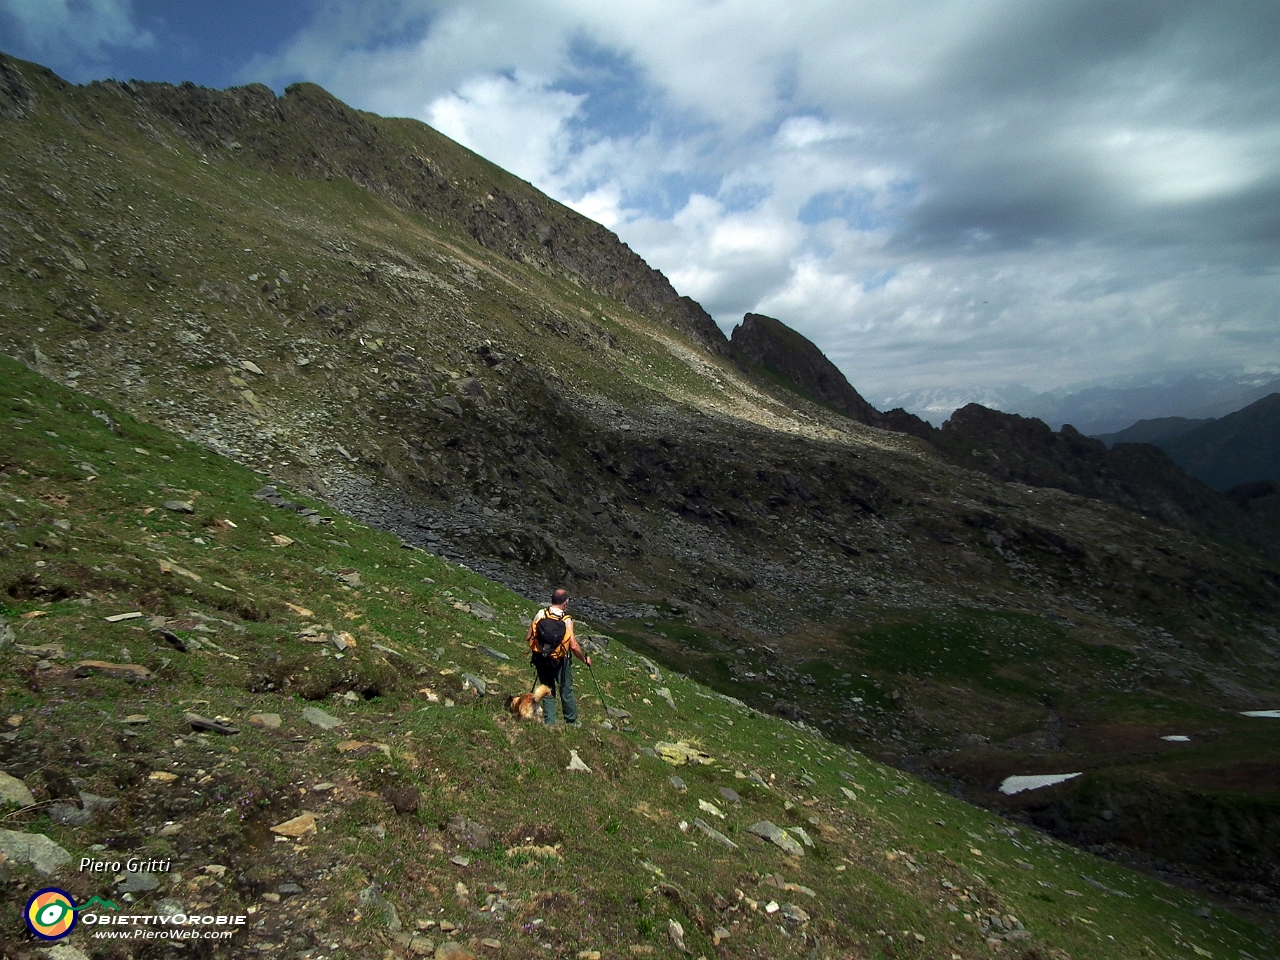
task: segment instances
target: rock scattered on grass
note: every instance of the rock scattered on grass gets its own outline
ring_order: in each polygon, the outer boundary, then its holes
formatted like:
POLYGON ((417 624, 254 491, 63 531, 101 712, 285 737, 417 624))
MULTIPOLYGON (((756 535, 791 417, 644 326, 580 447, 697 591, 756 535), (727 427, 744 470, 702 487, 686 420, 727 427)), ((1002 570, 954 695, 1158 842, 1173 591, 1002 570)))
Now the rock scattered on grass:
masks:
POLYGON ((781 906, 781 914, 787 920, 794 923, 807 923, 811 918, 807 911, 800 907, 789 903, 781 906))
POLYGON ((175 898, 163 898, 156 904, 155 911, 158 916, 165 917, 170 917, 178 915, 186 915, 187 910, 184 904, 175 898))
POLYGON ((683 765, 687 763, 695 763, 703 765, 709 765, 715 762, 711 755, 685 741, 682 740, 674 743, 668 742, 659 742, 655 744, 654 750, 663 760, 674 765, 683 765))
POLYGON ((705 800, 699 799, 699 809, 703 811, 719 818, 724 819, 725 815, 720 809, 713 804, 705 800))
POLYGON ((210 719, 194 713, 187 713, 184 718, 186 723, 195 731, 203 731, 217 733, 221 735, 235 735, 239 733, 239 729, 227 723, 214 719, 210 719))
POLYGON ((72 945, 65 943, 59 943, 39 951, 46 960, 89 960, 88 955, 72 945))
POLYGON ((270 828, 271 832, 290 838, 299 838, 308 834, 316 832, 317 826, 316 816, 310 813, 305 813, 270 828))
POLYGON ((193 504, 188 501, 170 500, 163 503, 164 508, 173 512, 190 514, 195 512, 193 504))
POLYGON ((330 645, 340 653, 357 646, 355 639, 349 632, 332 632, 325 638, 330 645))
POLYGON ((151 670, 139 664, 125 663, 116 663, 94 660, 85 660, 76 665, 74 676, 78 678, 85 678, 99 673, 112 678, 143 681, 152 679, 154 675, 151 670))
POLYGON ((67 851, 43 834, 32 834, 0 829, 0 854, 15 862, 29 864, 39 873, 47 875, 72 862, 72 856, 67 851))
POLYGON ((156 874, 149 872, 133 872, 125 874, 125 878, 116 888, 116 892, 122 894, 128 893, 136 894, 149 892, 159 888, 160 879, 156 874))
POLYGON ((93 822, 98 814, 108 812, 117 805, 118 800, 101 797, 87 792, 79 792, 80 803, 55 803, 45 808, 49 816, 56 822, 71 826, 85 826, 93 822))
POLYGON ((591 770, 580 757, 576 750, 570 750, 570 761, 566 768, 569 771, 591 773, 591 770))
POLYGON ((669 919, 668 924, 668 935, 674 947, 681 953, 688 953, 689 949, 686 944, 684 932, 682 925, 677 921, 673 919, 669 919))
POLYGON ((814 843, 803 827, 793 826, 787 829, 800 839, 806 847, 813 848, 814 843))
POLYGON ((381 914, 385 921, 388 930, 393 933, 399 932, 402 927, 398 914, 394 906, 385 900, 375 885, 371 883, 368 887, 364 888, 359 895, 359 903, 367 910, 381 914))
POLYGON ((435 949, 435 945, 433 941, 428 938, 416 934, 411 937, 407 946, 408 950, 413 954, 417 956, 425 956, 434 955, 435 949))
POLYGON ((449 836, 464 843, 469 849, 476 850, 486 848, 492 844, 492 831, 486 826, 461 815, 452 817, 448 822, 445 829, 449 836))
POLYGON ((0 772, 0 804, 15 804, 20 807, 32 806, 35 802, 34 797, 23 781, 3 772, 0 772))
POLYGON ((331 730, 341 725, 342 721, 337 718, 318 708, 314 707, 310 707, 303 710, 301 715, 304 720, 324 730, 331 730))
POLYGON ((257 726, 269 729, 278 729, 282 724, 282 719, 280 715, 275 713, 255 713, 248 718, 248 722, 257 726))
POLYGON ((700 818, 694 818, 693 825, 710 838, 723 845, 731 849, 737 849, 738 845, 722 833, 716 830, 700 818))
POLYGON ((749 827, 749 832, 771 842, 790 855, 799 857, 804 855, 804 849, 796 839, 776 825, 769 821, 760 821, 749 827))
POLYGON ((491 622, 496 620, 497 612, 494 608, 484 603, 476 601, 471 601, 469 605, 471 615, 485 622, 491 622))

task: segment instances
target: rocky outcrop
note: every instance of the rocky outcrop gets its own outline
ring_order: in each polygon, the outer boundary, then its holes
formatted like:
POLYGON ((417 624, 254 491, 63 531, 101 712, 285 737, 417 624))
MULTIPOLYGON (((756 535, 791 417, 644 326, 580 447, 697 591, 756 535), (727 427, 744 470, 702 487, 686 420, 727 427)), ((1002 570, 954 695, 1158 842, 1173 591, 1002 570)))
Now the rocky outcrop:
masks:
POLYGON ((1119 443, 1109 450, 1102 441, 1084 436, 1068 424, 1055 434, 1044 422, 971 404, 956 411, 940 430, 932 431, 927 439, 952 462, 987 474, 998 480, 1055 489, 1116 504, 1171 526, 1230 539, 1272 559, 1280 556, 1270 535, 1228 498, 1188 475, 1159 448, 1149 444, 1119 443))
POLYGON ((24 118, 27 110, 34 98, 34 94, 22 75, 8 58, 0 56, 0 118, 8 120, 19 120, 24 118))
POLYGON ((442 224, 455 225, 482 245, 554 275, 560 273, 647 316, 660 317, 710 351, 727 355, 729 342, 700 304, 678 294, 663 273, 650 267, 611 231, 545 196, 526 183, 417 121, 384 118, 350 108, 316 84, 292 84, 280 98, 261 84, 218 91, 193 85, 106 81, 97 87, 129 98, 143 111, 167 123, 204 152, 233 154, 238 161, 307 180, 348 179, 403 211, 424 214, 442 224))
POLYGON ((866 425, 926 437, 930 428, 925 422, 901 409, 883 413, 872 406, 853 388, 840 370, 808 339, 776 319, 761 314, 747 313, 742 322, 732 330, 730 342, 735 357, 749 367, 761 368, 768 374, 786 381, 788 385, 866 425))

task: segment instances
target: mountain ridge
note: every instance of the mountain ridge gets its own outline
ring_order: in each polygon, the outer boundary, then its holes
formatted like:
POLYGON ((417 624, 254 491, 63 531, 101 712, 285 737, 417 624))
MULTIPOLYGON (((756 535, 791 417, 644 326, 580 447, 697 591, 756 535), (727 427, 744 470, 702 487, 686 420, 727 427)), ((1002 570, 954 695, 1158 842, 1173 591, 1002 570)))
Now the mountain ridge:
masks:
POLYGON ((1224 490, 1259 481, 1280 482, 1280 393, 1273 393, 1240 410, 1191 430, 1161 440, 1160 446, 1188 472, 1216 489, 1224 490))
POLYGON ((1108 434, 1095 434, 1094 438, 1100 440, 1110 449, 1117 443, 1125 442, 1158 445, 1160 441, 1175 437, 1210 422, 1210 418, 1198 420, 1181 417, 1166 417, 1139 421, 1121 431, 1108 434))
POLYGON ((1069 423, 1083 434, 1096 436, 1123 431, 1138 421, 1174 417, 1197 419, 1218 418, 1239 409, 1280 388, 1275 371, 1263 374, 1230 376, 1210 375, 1153 378, 1153 382, 1126 386, 1076 385, 1038 393, 1018 384, 1005 387, 977 387, 970 390, 941 388, 912 391, 883 398, 885 404, 902 406, 939 427, 953 412, 972 402, 1005 412, 1042 420, 1055 431, 1069 423))

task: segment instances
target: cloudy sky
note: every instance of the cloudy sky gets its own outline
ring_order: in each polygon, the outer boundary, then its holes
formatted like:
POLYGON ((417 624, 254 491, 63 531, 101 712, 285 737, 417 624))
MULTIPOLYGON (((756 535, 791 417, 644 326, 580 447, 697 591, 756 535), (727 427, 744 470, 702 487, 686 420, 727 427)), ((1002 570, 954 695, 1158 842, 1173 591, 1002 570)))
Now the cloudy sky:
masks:
POLYGON ((257 0, 196 4, 178 0, 0 0, 0 49, 45 63, 75 82, 109 76, 226 85, 260 80, 278 90, 305 78, 364 110, 422 119, 614 230, 729 330, 747 310, 774 315, 813 339, 873 400, 919 388, 1021 383, 1042 390, 1082 381, 1180 372, 1280 370, 1280 3, 1165 0, 683 0, 257 0))

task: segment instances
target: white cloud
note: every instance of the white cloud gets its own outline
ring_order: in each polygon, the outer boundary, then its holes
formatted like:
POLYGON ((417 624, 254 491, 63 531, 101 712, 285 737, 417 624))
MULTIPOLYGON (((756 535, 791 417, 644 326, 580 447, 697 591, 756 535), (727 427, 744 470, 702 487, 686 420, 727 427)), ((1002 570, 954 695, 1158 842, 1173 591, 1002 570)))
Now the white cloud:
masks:
POLYGON ((0 9, 15 21, 25 40, 35 50, 45 55, 70 49, 96 59, 108 47, 145 48, 155 43, 151 33, 134 23, 131 0, 0 0, 0 9))
POLYGON ((431 126, 519 176, 537 184, 547 184, 565 166, 570 146, 565 127, 577 112, 584 97, 552 89, 546 80, 518 72, 514 77, 483 75, 469 80, 427 105, 424 118, 431 126))
POLYGON ((361 108, 421 118, 612 229, 728 327, 748 309, 771 313, 816 340, 861 387, 943 386, 1022 379, 1038 389, 1105 373, 1195 363, 1280 365, 1279 291, 1273 270, 1280 187, 1280 69, 1263 37, 1275 23, 1246 5, 1116 5, 1104 19, 1084 0, 1032 6, 1012 0, 841 0, 606 3, 578 0, 386 0, 372 19, 365 4, 338 0, 284 52, 247 68, 246 79, 314 79, 361 108))
POLYGON ((1253 186, 1275 171, 1274 158, 1280 148, 1280 127, 1243 134, 1231 131, 1178 128, 1126 129, 1109 132, 1098 136, 1098 161, 1143 199, 1154 204, 1196 202, 1234 194, 1253 186))
POLYGON ((812 116, 796 116, 787 118, 780 126, 776 135, 777 142, 783 146, 801 149, 819 143, 823 143, 846 138, 854 131, 842 124, 831 123, 812 116))

